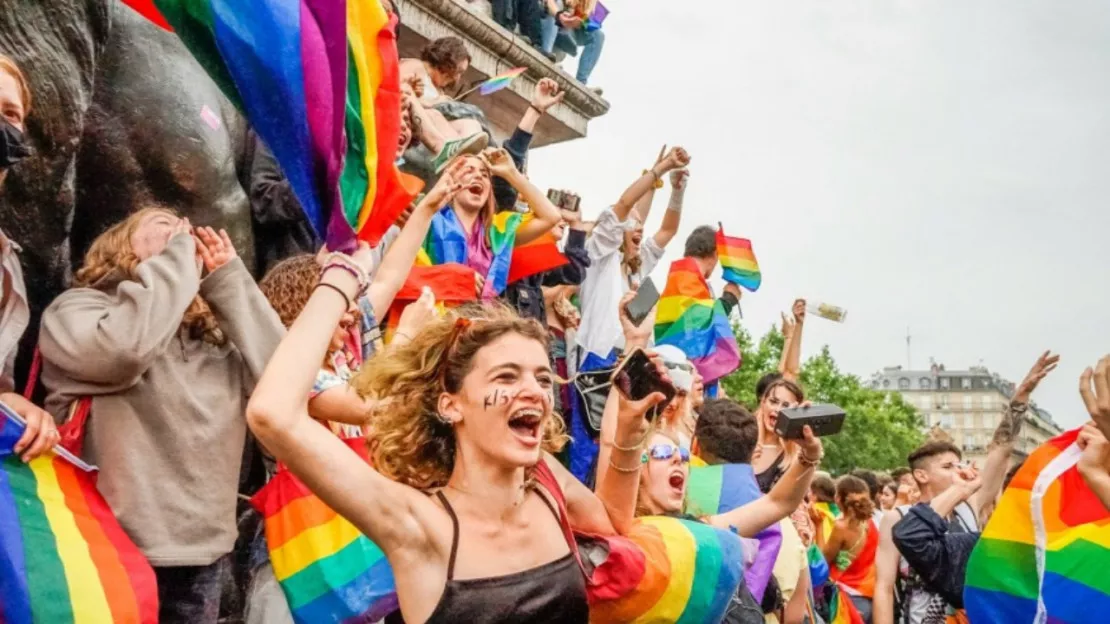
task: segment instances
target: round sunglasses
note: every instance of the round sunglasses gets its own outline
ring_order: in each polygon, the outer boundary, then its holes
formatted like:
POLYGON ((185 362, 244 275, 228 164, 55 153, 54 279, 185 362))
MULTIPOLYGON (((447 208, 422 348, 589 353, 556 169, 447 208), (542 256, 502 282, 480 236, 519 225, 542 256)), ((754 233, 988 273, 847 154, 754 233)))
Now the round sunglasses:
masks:
POLYGON ((688 463, 690 460, 690 454, 688 450, 672 444, 659 444, 649 447, 642 455, 641 463, 646 463, 651 459, 664 461, 672 458, 677 451, 679 455, 682 463, 688 463))

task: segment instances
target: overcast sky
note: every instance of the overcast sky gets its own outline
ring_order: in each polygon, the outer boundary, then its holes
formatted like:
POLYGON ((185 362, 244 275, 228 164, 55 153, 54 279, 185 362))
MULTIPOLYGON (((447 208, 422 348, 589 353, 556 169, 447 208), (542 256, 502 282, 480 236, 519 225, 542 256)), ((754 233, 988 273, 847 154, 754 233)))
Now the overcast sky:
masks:
MULTIPOLYGON (((930 356, 953 370, 980 363, 1018 382, 1042 349, 1051 348, 1063 354, 1060 369, 1045 381, 1033 398, 1067 427, 1087 418, 1077 392, 1079 373, 1110 348, 1110 174, 1110 3, 1100 0, 947 0, 727 1, 608 0, 607 48, 592 80, 612 103, 610 114, 591 123, 587 139, 536 151, 529 172, 543 185, 579 189, 587 218, 614 201, 666 143, 686 146, 694 158, 682 229, 654 277, 662 282, 668 261, 680 256, 685 235, 697 224, 723 222, 729 234, 751 238, 763 272, 763 288, 744 298, 745 325, 758 337, 797 295, 842 306, 850 312, 843 326, 816 318, 807 324, 802 356, 807 358, 827 343, 841 368, 865 378, 886 365, 907 365, 906 332, 912 333, 912 367, 927 368, 930 356)), ((656 228, 667 199, 663 190, 648 228, 656 228)))

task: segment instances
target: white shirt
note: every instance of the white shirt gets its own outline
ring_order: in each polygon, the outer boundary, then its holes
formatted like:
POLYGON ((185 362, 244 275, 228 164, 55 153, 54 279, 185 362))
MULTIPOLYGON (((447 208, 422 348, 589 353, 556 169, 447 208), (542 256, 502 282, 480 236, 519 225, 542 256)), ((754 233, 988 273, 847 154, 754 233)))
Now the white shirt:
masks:
MULTIPOLYGON (((615 349, 624 349, 624 338, 618 308, 620 300, 629 289, 629 279, 625 278, 622 267, 623 257, 621 250, 625 232, 638 228, 639 222, 630 218, 621 223, 610 207, 601 213, 586 243, 586 249, 591 262, 580 290, 581 322, 577 335, 577 344, 583 349, 579 359, 584 360, 589 352, 605 358, 615 349)), ((645 236, 640 245, 641 266, 639 272, 629 277, 637 284, 654 269, 665 251, 651 237, 645 236)))

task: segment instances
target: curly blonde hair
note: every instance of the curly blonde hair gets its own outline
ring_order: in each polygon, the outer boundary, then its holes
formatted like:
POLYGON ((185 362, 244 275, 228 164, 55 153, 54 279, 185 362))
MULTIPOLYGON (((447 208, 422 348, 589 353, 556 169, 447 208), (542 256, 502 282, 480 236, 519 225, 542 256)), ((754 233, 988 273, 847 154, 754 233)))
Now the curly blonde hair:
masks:
MULTIPOLYGON (((438 417, 438 404, 441 393, 458 393, 480 350, 502 336, 516 334, 537 341, 546 349, 548 336, 544 326, 532 319, 523 319, 501 303, 460 307, 450 314, 427 325, 407 344, 392 347, 375 357, 351 380, 351 384, 360 394, 377 402, 370 416, 373 439, 370 449, 376 470, 393 480, 418 489, 436 488, 446 484, 453 470, 456 456, 456 436, 453 426, 438 417)), ((558 452, 567 440, 563 420, 557 413, 545 423, 542 447, 549 452, 558 452)))
MULTIPOLYGON (((112 226, 94 240, 85 256, 83 266, 76 272, 73 282, 74 287, 100 288, 100 281, 118 271, 127 280, 138 280, 137 270, 141 261, 131 245, 131 238, 143 220, 153 213, 165 213, 179 219, 177 212, 161 206, 149 206, 134 213, 122 221, 112 226)), ((216 345, 224 345, 228 340, 208 305, 198 294, 184 313, 181 325, 192 339, 201 340, 216 345)))
POLYGON ((278 315, 285 327, 290 327, 302 311, 320 278, 321 268, 314 255, 304 254, 291 257, 281 261, 270 270, 259 283, 260 289, 278 315))

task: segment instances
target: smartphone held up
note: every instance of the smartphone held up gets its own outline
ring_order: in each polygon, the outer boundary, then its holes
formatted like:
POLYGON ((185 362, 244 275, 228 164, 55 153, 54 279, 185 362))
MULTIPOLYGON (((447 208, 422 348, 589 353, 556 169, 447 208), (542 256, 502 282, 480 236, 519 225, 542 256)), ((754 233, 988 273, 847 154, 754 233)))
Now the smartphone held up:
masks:
MULTIPOLYGON (((614 386, 625 398, 631 401, 641 401, 655 392, 662 393, 666 399, 659 404, 660 409, 673 400, 677 392, 674 385, 666 379, 643 349, 637 347, 629 353, 613 373, 611 380, 614 386)), ((647 416, 648 420, 654 419, 654 412, 650 412, 647 416)))

